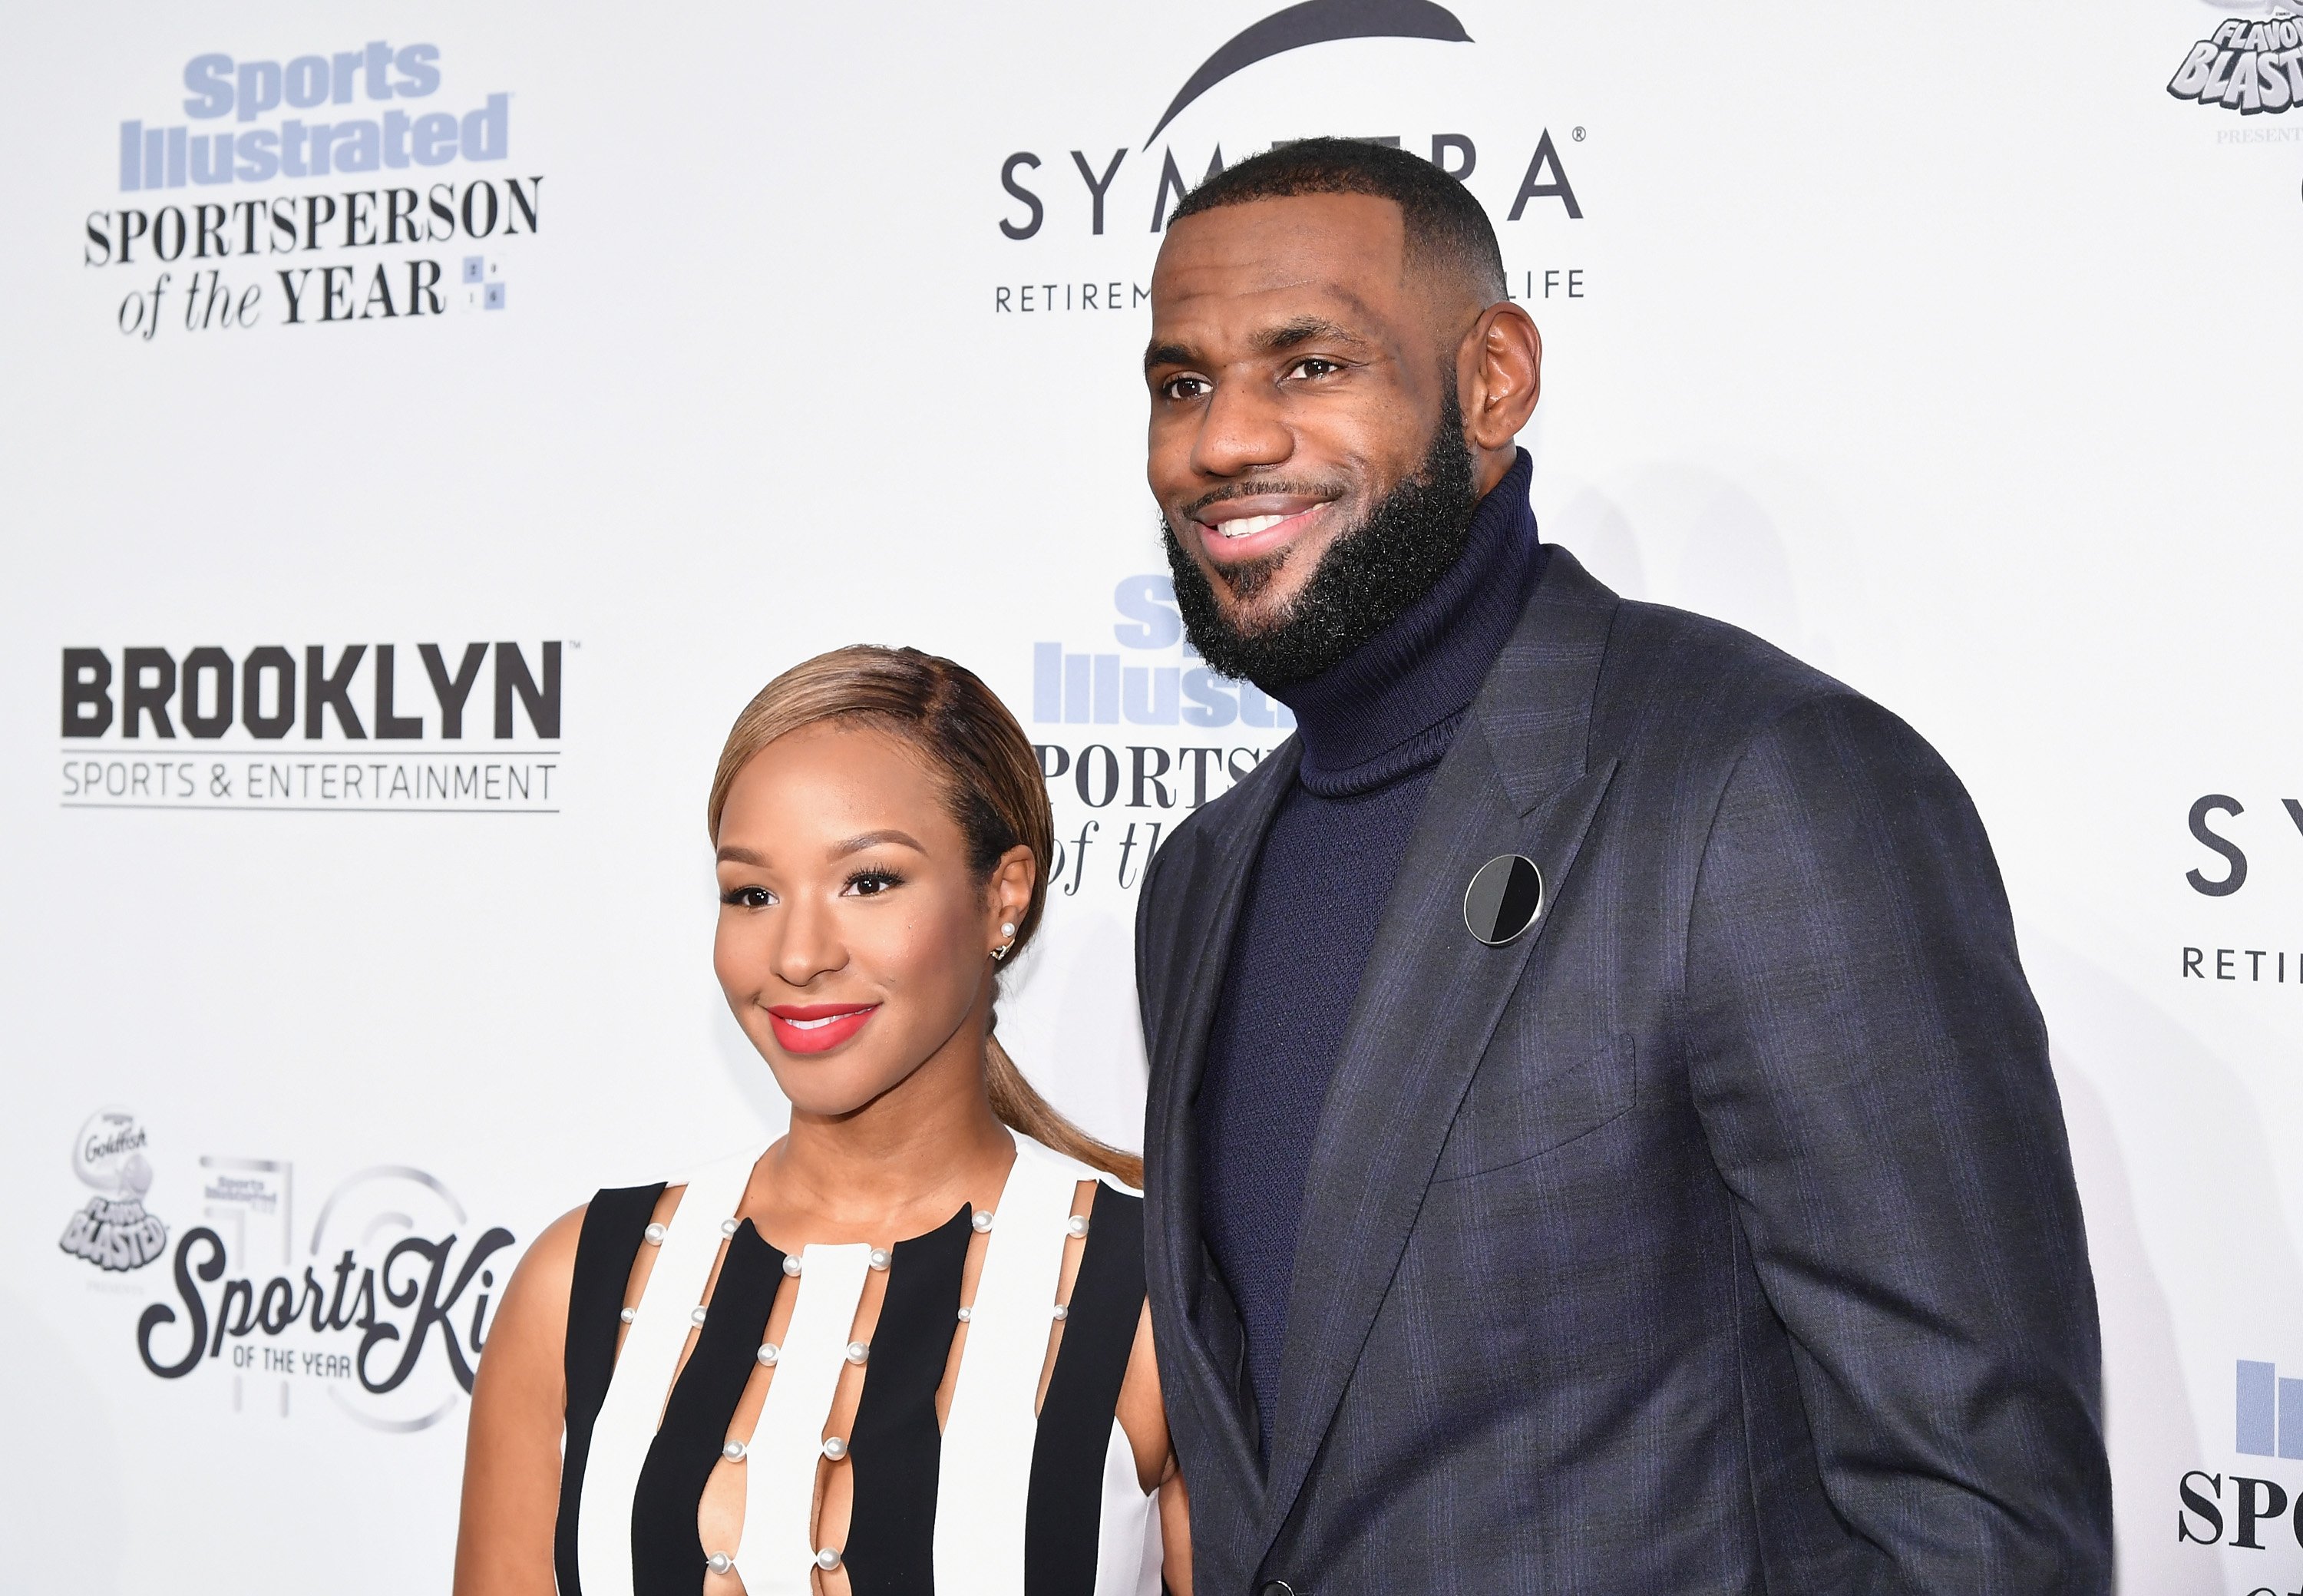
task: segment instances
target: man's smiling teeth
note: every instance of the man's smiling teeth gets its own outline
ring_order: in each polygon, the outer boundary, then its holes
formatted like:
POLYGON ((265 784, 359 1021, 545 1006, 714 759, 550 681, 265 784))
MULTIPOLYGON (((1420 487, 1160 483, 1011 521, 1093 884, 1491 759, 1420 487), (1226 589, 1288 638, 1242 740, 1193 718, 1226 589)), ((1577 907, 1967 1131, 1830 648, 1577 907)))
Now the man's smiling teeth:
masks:
POLYGON ((1269 528, 1289 518, 1279 514, 1267 514, 1236 519, 1217 524, 1216 529, 1227 539, 1236 539, 1247 536, 1269 528))

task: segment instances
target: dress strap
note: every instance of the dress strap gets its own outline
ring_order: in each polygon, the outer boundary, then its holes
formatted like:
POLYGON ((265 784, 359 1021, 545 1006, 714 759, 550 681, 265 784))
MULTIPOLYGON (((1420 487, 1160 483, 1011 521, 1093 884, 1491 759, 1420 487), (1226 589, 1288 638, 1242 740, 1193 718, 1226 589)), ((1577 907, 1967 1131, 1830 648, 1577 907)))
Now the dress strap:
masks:
POLYGON ((800 1253, 797 1292, 758 1420, 747 1447, 745 1518, 736 1563, 747 1596, 809 1596, 818 1550, 810 1536, 818 1465, 829 1440, 824 1433, 868 1271, 871 1247, 866 1244, 811 1245, 800 1253))
POLYGON ((714 1162, 691 1174, 661 1243, 594 1427, 577 1530, 582 1585, 586 1596, 633 1596, 632 1507, 637 1482, 703 1296, 725 1239, 721 1221, 734 1215, 760 1153, 755 1151, 714 1162))
POLYGON ((1036 1430, 1035 1398, 1048 1350, 1076 1182, 1092 1174, 1083 1166, 1018 1135, 1017 1154, 999 1202, 971 1309, 965 1347, 944 1429, 941 1458, 954 1466, 940 1470, 935 1530, 935 1579, 941 1596, 976 1592, 1006 1595, 1025 1590, 1028 1480, 1036 1430))

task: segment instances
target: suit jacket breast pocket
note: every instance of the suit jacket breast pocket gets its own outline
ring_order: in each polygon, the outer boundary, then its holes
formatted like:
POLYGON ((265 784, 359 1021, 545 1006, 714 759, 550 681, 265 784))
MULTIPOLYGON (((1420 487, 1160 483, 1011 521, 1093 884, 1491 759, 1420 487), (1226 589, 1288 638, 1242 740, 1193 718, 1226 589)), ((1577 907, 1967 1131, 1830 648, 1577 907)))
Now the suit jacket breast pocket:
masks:
POLYGON ((1632 1034, 1596 1033, 1582 1027, 1534 1024, 1514 1025, 1509 1015, 1492 1039, 1446 1142, 1433 1176, 1435 1182, 1466 1178, 1536 1159, 1602 1128, 1630 1110, 1637 1103, 1637 1046, 1632 1034))

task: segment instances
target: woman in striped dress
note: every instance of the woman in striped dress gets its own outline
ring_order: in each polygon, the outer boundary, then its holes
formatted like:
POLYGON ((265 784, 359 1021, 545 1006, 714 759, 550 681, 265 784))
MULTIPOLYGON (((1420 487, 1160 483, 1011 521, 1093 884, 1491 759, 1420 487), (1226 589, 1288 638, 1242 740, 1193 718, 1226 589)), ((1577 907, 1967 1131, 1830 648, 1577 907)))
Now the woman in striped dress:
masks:
POLYGON ((524 1258, 494 1323, 475 1389, 456 1572, 457 1596, 1146 1596, 1189 1590, 1185 1506, 1160 1399, 1143 1285, 1139 1161, 1088 1138, 1037 1096, 991 1035, 999 974, 1039 925, 1053 826, 1035 754, 1015 719, 969 671, 916 651, 855 647, 816 658, 771 682, 737 721, 708 804, 721 898, 713 962, 729 1002, 792 1104, 787 1136, 656 1185, 606 1190, 544 1231, 524 1258))

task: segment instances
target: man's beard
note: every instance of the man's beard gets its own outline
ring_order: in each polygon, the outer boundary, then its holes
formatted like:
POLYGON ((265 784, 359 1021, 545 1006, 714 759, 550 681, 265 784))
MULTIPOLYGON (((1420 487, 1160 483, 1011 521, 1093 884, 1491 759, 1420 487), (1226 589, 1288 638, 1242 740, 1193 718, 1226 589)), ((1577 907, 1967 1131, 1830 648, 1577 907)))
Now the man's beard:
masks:
MULTIPOLYGON (((1163 519, 1164 538, 1179 610, 1191 641, 1214 671, 1270 689, 1292 686, 1321 675, 1377 635, 1438 583, 1464 553, 1477 499, 1472 452, 1464 441, 1460 407, 1449 391, 1435 435, 1418 469, 1394 487, 1359 522, 1333 539, 1303 588, 1275 619, 1252 629, 1242 629, 1225 618, 1209 577, 1163 519)), ((1265 558, 1224 569, 1218 578, 1237 600, 1251 601, 1297 551, 1286 547, 1265 558)))

